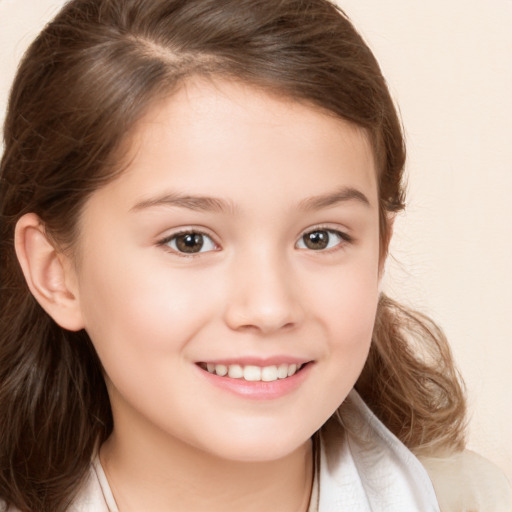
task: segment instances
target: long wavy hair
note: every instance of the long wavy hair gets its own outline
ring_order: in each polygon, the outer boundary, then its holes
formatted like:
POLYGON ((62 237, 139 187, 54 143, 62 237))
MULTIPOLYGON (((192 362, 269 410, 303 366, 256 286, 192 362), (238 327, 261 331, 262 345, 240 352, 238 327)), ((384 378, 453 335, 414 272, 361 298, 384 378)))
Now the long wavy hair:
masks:
MULTIPOLYGON (((71 0, 30 46, 20 66, 12 88, 4 129, 4 150, 0 170, 0 495, 5 504, 29 512, 64 512, 86 476, 95 446, 102 443, 113 429, 113 420, 100 362, 86 333, 64 331, 45 313, 28 290, 14 252, 14 228, 20 216, 33 211, 42 219, 49 235, 67 248, 76 238, 77 219, 88 196, 116 176, 125 137, 154 101, 170 94, 188 77, 202 75, 232 78, 326 110, 363 128, 369 136, 378 166, 379 209, 382 258, 388 245, 388 216, 404 208, 403 174, 405 151, 401 125, 376 59, 343 12, 327 0, 71 0)), ((413 451, 462 448, 465 404, 460 382, 444 335, 429 319, 381 296, 369 358, 355 387, 380 419, 413 451)))

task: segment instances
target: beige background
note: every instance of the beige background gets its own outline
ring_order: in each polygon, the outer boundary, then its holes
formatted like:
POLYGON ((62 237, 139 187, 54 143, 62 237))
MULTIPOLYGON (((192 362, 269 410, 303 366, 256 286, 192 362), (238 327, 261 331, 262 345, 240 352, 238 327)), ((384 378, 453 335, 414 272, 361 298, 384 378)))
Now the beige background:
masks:
MULTIPOLYGON (((409 205, 407 213, 398 219, 385 285, 390 294, 434 316, 448 334, 456 358, 467 383, 471 414, 469 446, 494 461, 512 478, 512 183, 512 0, 390 0, 339 0, 342 6, 373 48, 388 80, 393 95, 400 106, 408 140, 409 205)), ((62 0, 0 0, 0 118, 4 113, 7 93, 19 58, 35 34, 62 4, 62 0)))

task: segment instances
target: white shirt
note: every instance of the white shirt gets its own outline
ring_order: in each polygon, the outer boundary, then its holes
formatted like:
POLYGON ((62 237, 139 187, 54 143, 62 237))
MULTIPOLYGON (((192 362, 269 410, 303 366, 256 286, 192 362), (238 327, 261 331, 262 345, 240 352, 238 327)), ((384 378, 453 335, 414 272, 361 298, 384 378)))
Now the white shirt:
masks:
MULTIPOLYGON (((315 449, 315 470, 309 512, 439 512, 512 512, 512 490, 503 472, 490 462, 477 454, 468 450, 445 457, 421 457, 421 462, 377 419, 356 392, 352 391, 336 415, 331 418, 314 437, 315 449)), ((67 512, 119 512, 112 492, 98 457, 94 457, 88 478, 67 512)))
POLYGON ((309 512, 329 512, 340 511, 363 512, 439 512, 439 506, 433 486, 426 471, 420 462, 384 425, 371 411, 353 389, 336 415, 331 418, 322 428, 319 435, 320 446, 312 497, 309 512))
MULTIPOLYGON (((352 391, 337 414, 327 422, 315 438, 316 450, 315 472, 309 512, 440 512, 433 486, 425 469, 419 461, 373 414, 356 392, 352 391)), ((98 457, 93 460, 87 482, 68 512, 119 512, 112 493, 98 457)))

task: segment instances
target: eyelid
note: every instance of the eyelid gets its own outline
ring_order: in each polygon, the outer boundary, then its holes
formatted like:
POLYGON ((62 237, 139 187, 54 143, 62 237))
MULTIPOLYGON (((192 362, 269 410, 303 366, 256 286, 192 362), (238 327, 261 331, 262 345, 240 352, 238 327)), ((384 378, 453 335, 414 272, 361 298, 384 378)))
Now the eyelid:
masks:
POLYGON ((191 258, 197 257, 201 255, 219 250, 220 246, 213 235, 203 228, 200 228, 191 226, 189 227, 179 228, 163 237, 157 241, 156 245, 163 248, 169 252, 180 257, 191 258), (193 253, 187 253, 176 250, 169 246, 169 243, 181 235, 185 235, 187 234, 197 234, 210 239, 215 248, 215 249, 193 253))
POLYGON ((335 245, 337 246, 326 249, 315 250, 307 248, 299 248, 299 249, 313 252, 324 253, 334 251, 343 248, 346 244, 350 244, 354 243, 354 238, 345 231, 337 227, 330 226, 326 225, 319 225, 310 227, 302 231, 295 245, 297 247, 300 242, 302 241, 304 236, 310 233, 313 233, 317 231, 326 231, 329 233, 334 233, 341 238, 341 242, 335 245))

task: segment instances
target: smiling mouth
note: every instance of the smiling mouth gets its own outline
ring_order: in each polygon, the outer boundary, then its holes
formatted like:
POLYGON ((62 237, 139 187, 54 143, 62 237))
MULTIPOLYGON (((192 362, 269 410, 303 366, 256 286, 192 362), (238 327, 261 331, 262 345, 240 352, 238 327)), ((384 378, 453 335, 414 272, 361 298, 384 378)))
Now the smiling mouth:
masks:
POLYGON ((265 366, 230 364, 230 365, 207 363, 198 363, 198 366, 209 373, 222 377, 228 377, 234 379, 239 379, 251 382, 270 382, 287 379, 297 373, 309 363, 297 364, 285 364, 265 366))

